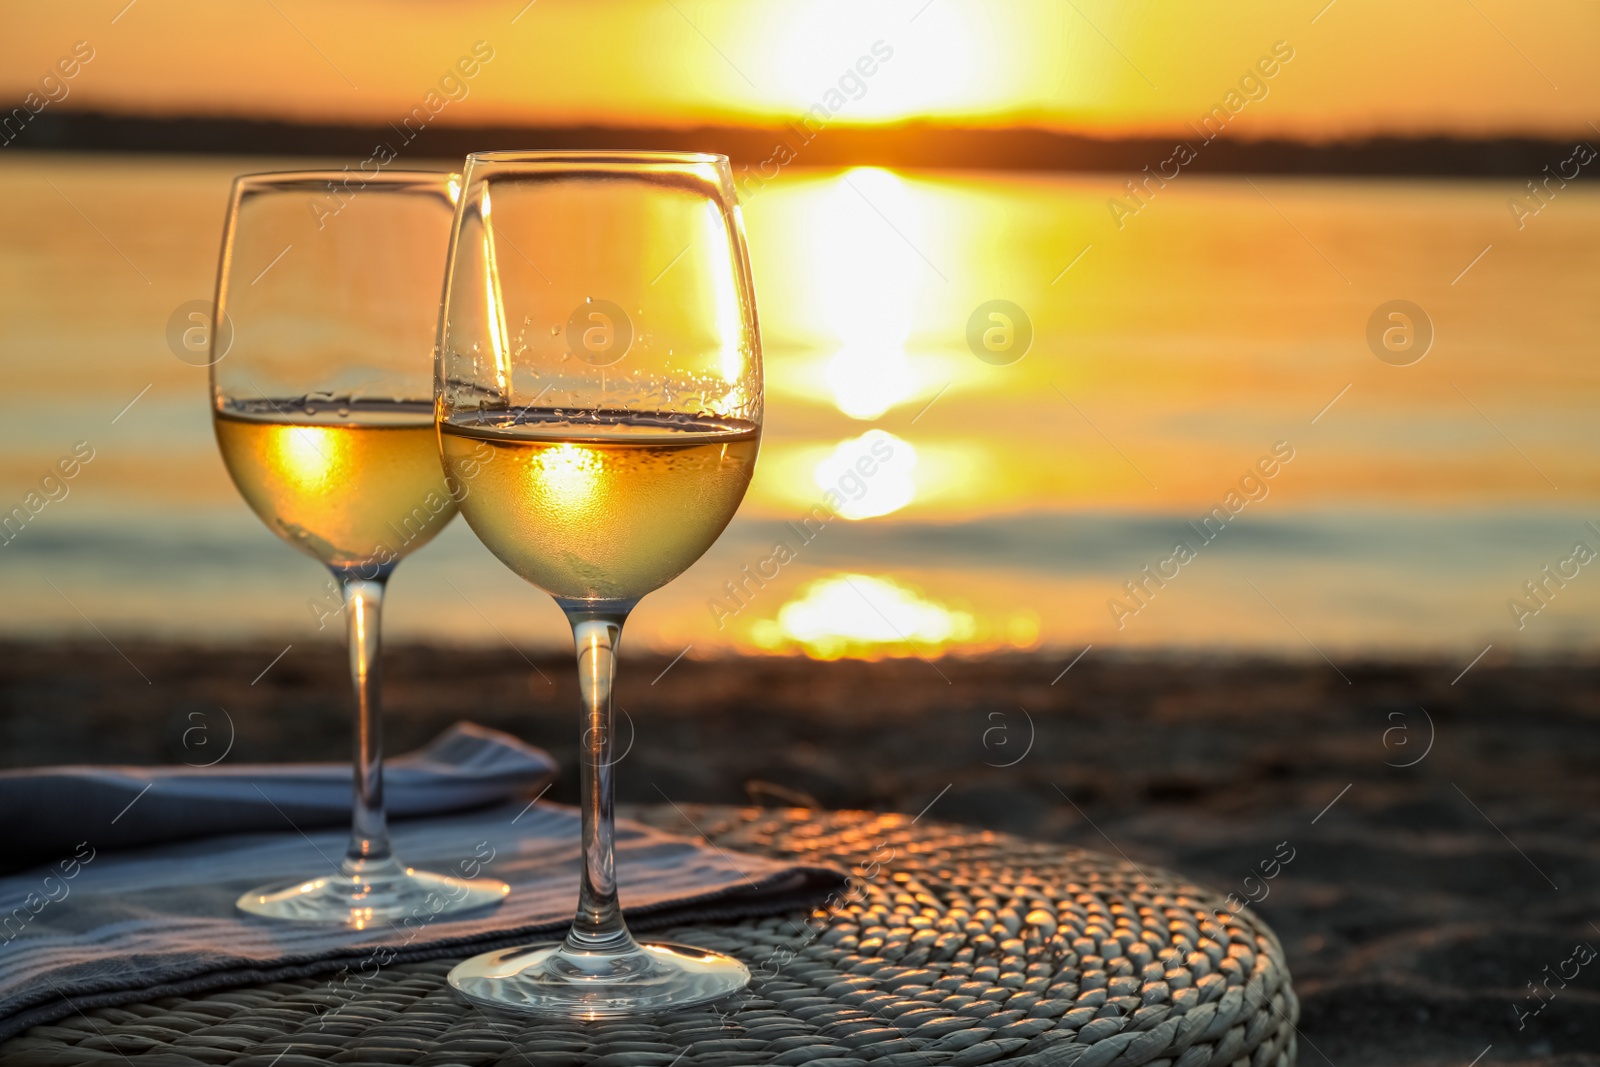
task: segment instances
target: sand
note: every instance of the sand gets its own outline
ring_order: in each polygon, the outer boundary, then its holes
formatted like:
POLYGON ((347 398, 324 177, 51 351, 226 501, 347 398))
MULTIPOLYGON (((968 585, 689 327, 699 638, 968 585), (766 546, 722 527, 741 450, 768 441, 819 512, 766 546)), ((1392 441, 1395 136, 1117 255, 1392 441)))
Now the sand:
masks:
MULTIPOLYGON (((1479 1064, 1600 1065, 1600 957, 1573 972, 1574 946, 1600 946, 1600 668, 1591 663, 1479 663, 1453 685, 1460 663, 1329 664, 1166 657, 1119 659, 1092 652, 1053 684, 1067 660, 1037 657, 829 664, 787 659, 699 661, 627 656, 618 690, 636 736, 618 771, 623 802, 751 802, 894 809, 1112 852, 1181 871, 1219 890, 1251 897, 1282 938, 1303 1006, 1301 1064, 1465 1066, 1487 1049, 1479 1064)), ((263 674, 282 645, 213 649, 121 643, 122 655, 105 644, 0 646, 1 763, 209 761, 234 734, 228 761, 347 758, 348 707, 340 648, 298 645, 263 674)), ((573 800, 576 685, 568 658, 525 659, 513 650, 394 647, 385 657, 390 751, 414 747, 460 717, 509 731, 550 749, 566 768, 551 797, 573 800)))

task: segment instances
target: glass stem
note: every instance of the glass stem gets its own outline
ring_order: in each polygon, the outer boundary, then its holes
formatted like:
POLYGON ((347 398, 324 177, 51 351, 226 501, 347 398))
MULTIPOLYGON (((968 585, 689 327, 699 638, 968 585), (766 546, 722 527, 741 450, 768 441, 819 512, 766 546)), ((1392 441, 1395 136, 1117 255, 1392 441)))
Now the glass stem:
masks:
POLYGON ((612 694, 620 632, 634 602, 562 603, 573 630, 583 709, 583 729, 580 743, 582 835, 583 860, 578 909, 565 943, 566 953, 607 956, 639 952, 624 922, 618 897, 614 867, 613 726, 612 694))
POLYGON ((351 837, 342 866, 347 874, 356 874, 391 860, 392 854, 384 804, 382 772, 383 738, 380 704, 380 618, 388 571, 369 577, 352 568, 332 570, 343 600, 346 617, 349 660, 356 704, 353 734, 354 748, 354 795, 351 837))

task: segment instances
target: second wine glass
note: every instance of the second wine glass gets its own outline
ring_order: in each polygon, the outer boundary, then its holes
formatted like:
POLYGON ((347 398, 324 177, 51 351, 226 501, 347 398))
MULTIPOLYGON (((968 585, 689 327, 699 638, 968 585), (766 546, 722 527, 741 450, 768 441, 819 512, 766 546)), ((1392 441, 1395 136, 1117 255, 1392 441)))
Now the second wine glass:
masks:
POLYGON ((454 230, 437 358, 437 416, 446 468, 460 473, 485 444, 492 452, 461 504, 464 517, 491 551, 519 575, 553 595, 573 629, 583 703, 581 741, 582 843, 578 911, 565 940, 495 952, 464 961, 450 973, 450 984, 474 1002, 514 1011, 591 1018, 655 1012, 709 1002, 744 987, 750 973, 737 959, 689 946, 635 942, 622 918, 613 859, 612 688, 622 625, 639 599, 682 573, 706 551, 734 515, 750 480, 759 444, 762 404, 759 334, 742 227, 726 157, 667 153, 488 153, 469 156, 454 230))
POLYGON ((449 481, 438 460, 431 414, 430 359, 440 281, 459 179, 443 172, 393 172, 356 179, 343 172, 284 172, 241 176, 235 183, 223 240, 211 365, 215 433, 226 467, 247 503, 278 537, 329 567, 345 618, 356 707, 353 828, 345 855, 329 871, 255 889, 238 898, 238 908, 266 918, 365 926, 380 920, 466 911, 497 904, 509 890, 501 881, 428 873, 402 865, 390 846, 383 798, 381 713, 379 707, 379 623, 386 583, 398 560, 431 540, 454 516, 463 484, 449 481))

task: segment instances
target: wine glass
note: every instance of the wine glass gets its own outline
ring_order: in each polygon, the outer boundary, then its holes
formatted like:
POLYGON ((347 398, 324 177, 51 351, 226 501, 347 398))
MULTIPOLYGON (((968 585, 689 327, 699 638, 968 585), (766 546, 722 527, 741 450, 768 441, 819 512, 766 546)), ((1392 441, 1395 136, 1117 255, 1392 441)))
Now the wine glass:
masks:
MULTIPOLYGON (((215 432, 225 465, 247 503, 275 534, 330 568, 345 618, 355 696, 354 811, 350 843, 336 870, 250 890, 236 904, 245 912, 275 919, 366 925, 419 911, 432 916, 496 905, 510 889, 492 879, 461 879, 406 868, 392 853, 383 805, 378 623, 386 582, 399 559, 431 540, 454 516, 463 486, 447 478, 438 458, 428 377, 441 280, 459 178, 447 173, 391 172, 375 175, 306 171, 243 175, 234 184, 223 239, 211 357, 211 383, 215 432)), ((336 612, 322 608, 318 627, 336 612)))
POLYGON ((436 364, 436 414, 446 469, 462 478, 484 444, 492 451, 460 508, 468 523, 500 561, 553 596, 572 626, 583 702, 581 739, 582 859, 577 915, 565 940, 489 953, 460 963, 448 979, 461 994, 479 1004, 533 1014, 593 1018, 651 1013, 714 1001, 745 986, 750 972, 732 957, 686 946, 633 940, 620 911, 613 862, 612 689, 620 630, 638 599, 679 575, 701 556, 731 520, 747 488, 759 446, 762 406, 760 343, 742 222, 725 156, 653 152, 491 152, 468 156, 452 238, 436 364))

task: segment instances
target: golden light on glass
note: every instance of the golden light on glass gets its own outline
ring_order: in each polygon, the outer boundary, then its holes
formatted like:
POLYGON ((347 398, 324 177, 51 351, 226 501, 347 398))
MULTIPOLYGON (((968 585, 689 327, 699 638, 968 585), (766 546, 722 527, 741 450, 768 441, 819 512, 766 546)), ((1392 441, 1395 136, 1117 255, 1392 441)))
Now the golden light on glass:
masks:
POLYGON ((747 339, 737 282, 740 274, 733 260, 729 238, 719 205, 707 201, 703 206, 706 232, 711 238, 708 243, 708 254, 712 262, 708 277, 718 344, 720 348, 719 370, 724 382, 736 388, 745 374, 747 355, 747 339))
POLYGON ((747 486, 759 445, 759 433, 751 426, 733 426, 721 432, 697 433, 590 427, 597 440, 562 440, 561 433, 577 436, 584 431, 569 424, 551 431, 509 420, 504 427, 483 427, 470 418, 463 423, 442 422, 439 437, 445 469, 472 489, 461 498, 462 511, 477 534, 513 571, 556 596, 590 599, 637 597, 670 581, 695 561, 731 518, 747 486))
POLYGON ((338 408, 248 414, 218 413, 215 425, 219 448, 241 494, 267 525, 292 545, 326 563, 345 566, 382 557, 390 561, 412 552, 437 534, 456 512, 438 461, 437 437, 423 404, 381 406, 355 401, 343 415, 338 408), (347 506, 353 494, 364 503, 359 507, 347 506), (293 417, 305 422, 271 421, 293 417))
POLYGON ((269 447, 285 475, 308 492, 321 492, 329 489, 328 480, 345 465, 346 442, 338 436, 321 433, 303 426, 286 425, 276 427, 277 432, 271 435, 269 447))
POLYGON ((535 482, 535 489, 555 507, 573 513, 589 509, 602 472, 603 461, 593 450, 578 444, 568 442, 559 444, 540 452, 528 467, 529 478, 535 482))
POLYGON ((499 256, 491 217, 492 205, 489 191, 485 188, 481 194, 481 222, 484 232, 483 250, 485 295, 490 336, 497 373, 497 382, 503 396, 509 395, 512 383, 510 343, 499 266, 499 256))

